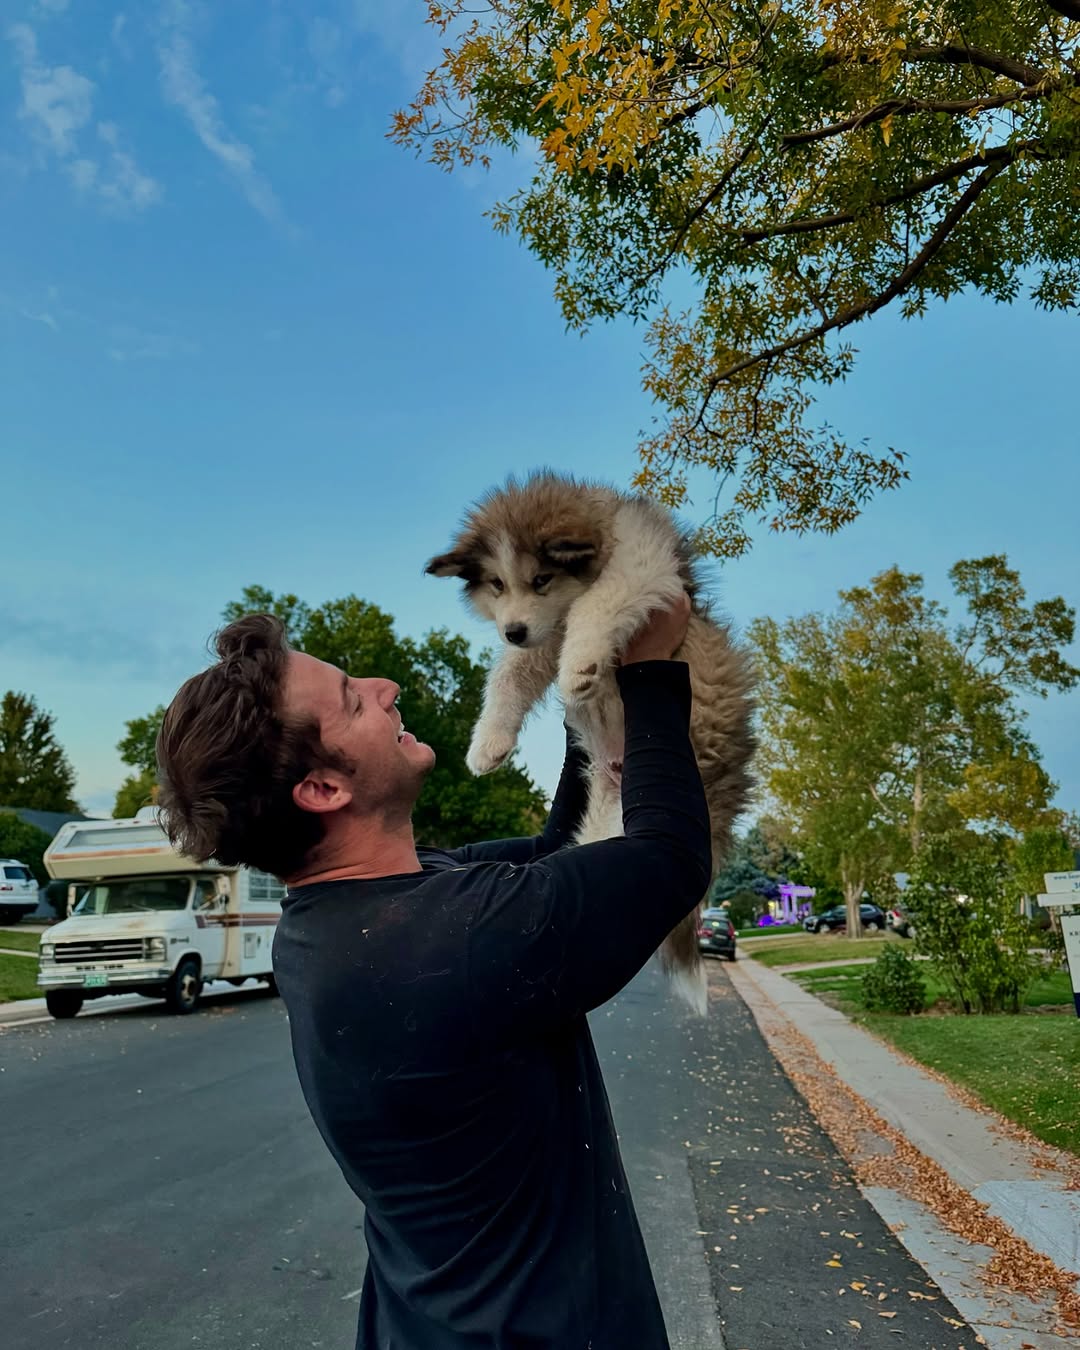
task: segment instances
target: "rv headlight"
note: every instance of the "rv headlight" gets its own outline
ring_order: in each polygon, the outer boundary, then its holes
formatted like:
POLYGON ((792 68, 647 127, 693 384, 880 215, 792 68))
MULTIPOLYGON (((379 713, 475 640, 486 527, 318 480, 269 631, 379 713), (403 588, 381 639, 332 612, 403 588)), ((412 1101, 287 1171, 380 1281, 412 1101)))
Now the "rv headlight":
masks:
POLYGON ((152 937, 147 940, 147 946, 146 951, 147 959, 161 961, 165 959, 166 951, 165 940, 161 937, 152 937))
POLYGON ((40 944, 39 949, 39 953, 42 961, 52 961, 54 956, 54 944, 40 944))

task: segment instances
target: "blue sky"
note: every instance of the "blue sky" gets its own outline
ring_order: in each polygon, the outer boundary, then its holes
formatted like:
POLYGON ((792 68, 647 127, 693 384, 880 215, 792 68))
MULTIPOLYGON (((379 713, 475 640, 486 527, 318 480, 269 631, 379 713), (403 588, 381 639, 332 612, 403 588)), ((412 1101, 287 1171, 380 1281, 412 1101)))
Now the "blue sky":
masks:
MULTIPOLYGON (((548 465, 626 484, 635 469, 634 443, 653 412, 638 385, 642 332, 618 323, 581 338, 565 334, 543 269, 515 243, 495 236, 482 214, 526 166, 447 176, 386 142, 389 114, 408 99, 435 48, 418 0, 145 5, 6 0, 0 11, 0 200, 5 246, 0 255, 0 451, 5 469, 5 557, 0 598, 0 687, 26 690, 55 715, 85 809, 107 814, 124 771, 114 750, 127 719, 149 711, 200 665, 224 604, 254 582, 316 602, 354 592, 390 611, 405 634, 448 624, 482 646, 489 634, 466 616, 451 585, 421 576, 423 561, 443 546, 466 503, 506 474, 548 465)), ((824 412, 848 434, 906 450, 913 480, 835 538, 761 538, 753 553, 720 573, 721 604, 737 624, 832 606, 837 591, 893 563, 925 574, 929 593, 948 599, 947 569, 956 559, 1005 550, 1034 598, 1059 593, 1080 602, 1075 324, 1066 318, 964 299, 911 324, 886 313, 856 334, 863 354, 849 383, 831 391, 824 412)), ((1066 808, 1080 808, 1079 694, 1035 702, 1030 723, 1066 808)), ((550 790, 558 773, 557 717, 547 713, 525 732, 524 764, 550 790)))

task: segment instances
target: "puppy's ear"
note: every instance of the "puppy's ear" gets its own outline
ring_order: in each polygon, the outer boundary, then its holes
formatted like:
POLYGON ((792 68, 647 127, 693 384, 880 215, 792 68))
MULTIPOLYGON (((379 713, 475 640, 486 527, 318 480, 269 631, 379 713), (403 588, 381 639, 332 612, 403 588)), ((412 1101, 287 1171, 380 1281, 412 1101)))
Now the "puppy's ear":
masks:
POLYGON ((464 549, 458 548, 433 558, 426 564, 425 574, 441 577, 459 577, 467 581, 479 580, 481 569, 476 555, 464 549))
POLYGON ((584 537, 556 537, 544 541, 541 546, 541 554, 556 566, 572 574, 582 571, 596 559, 598 551, 596 542, 584 537))

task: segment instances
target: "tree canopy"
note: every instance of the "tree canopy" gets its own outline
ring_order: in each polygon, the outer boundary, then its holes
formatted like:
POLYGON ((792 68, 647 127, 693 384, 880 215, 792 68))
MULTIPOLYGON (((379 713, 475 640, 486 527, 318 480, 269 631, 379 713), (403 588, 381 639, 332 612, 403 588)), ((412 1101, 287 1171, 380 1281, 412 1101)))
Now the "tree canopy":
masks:
MULTIPOLYGON (((351 595, 313 608, 293 594, 278 594, 254 585, 226 607, 223 617, 228 622, 252 612, 275 613, 285 624, 291 645, 354 675, 379 675, 400 684, 402 713, 410 731, 436 751, 436 764, 425 784, 413 816, 417 843, 450 846, 474 840, 533 833, 542 828, 546 807, 545 797, 521 768, 512 763, 498 774, 475 779, 465 767, 465 752, 482 703, 486 668, 472 661, 466 639, 442 629, 432 631, 420 642, 396 634, 392 617, 377 606, 351 595)), ((164 709, 159 708, 147 717, 131 720, 119 748, 123 759, 138 771, 125 784, 117 804, 117 815, 157 780, 153 746, 164 709)))
POLYGON ((55 737, 53 715, 38 708, 34 697, 8 690, 0 701, 0 804, 49 811, 67 812, 77 810, 73 797, 75 775, 64 750, 55 737))
POLYGON ((893 303, 909 318, 964 290, 1011 302, 1023 292, 1042 309, 1075 310, 1080 293, 1080 4, 1073 0, 948 0, 932 6, 898 0, 806 0, 741 3, 677 0, 428 0, 429 21, 445 36, 444 54, 409 107, 396 114, 390 135, 444 167, 487 162, 498 146, 533 151, 532 180, 491 212, 496 228, 517 235, 555 275, 555 296, 573 328, 622 314, 649 322, 643 386, 660 407, 659 426, 641 440, 637 484, 677 507, 687 499, 689 473, 702 467, 716 476, 716 501, 701 543, 718 556, 746 551, 756 521, 778 529, 833 531, 856 516, 867 498, 907 477, 900 452, 876 452, 819 421, 814 404, 820 389, 846 377, 854 364, 851 327, 893 303), (692 279, 694 299, 685 313, 670 308, 668 283, 679 275, 692 279))
POLYGON ((1049 807, 1054 788, 1026 731, 1017 695, 1072 689, 1080 676, 1061 654, 1074 635, 1074 613, 1060 597, 1029 604, 1019 577, 1002 554, 958 563, 949 573, 955 592, 967 605, 967 619, 950 630, 945 608, 924 597, 922 577, 890 567, 865 586, 842 592, 839 610, 785 621, 759 620, 750 629, 759 665, 762 727, 761 768, 768 790, 795 835, 806 842, 808 862, 841 884, 849 907, 849 928, 856 932, 855 911, 865 888, 913 865, 927 840, 969 829, 1000 832, 1014 839, 1043 828, 1062 829, 1062 813, 1049 807))
POLYGON ((27 865, 40 885, 46 884, 49 879, 44 863, 44 854, 53 837, 35 825, 25 822, 11 811, 0 810, 0 857, 14 858, 27 865))

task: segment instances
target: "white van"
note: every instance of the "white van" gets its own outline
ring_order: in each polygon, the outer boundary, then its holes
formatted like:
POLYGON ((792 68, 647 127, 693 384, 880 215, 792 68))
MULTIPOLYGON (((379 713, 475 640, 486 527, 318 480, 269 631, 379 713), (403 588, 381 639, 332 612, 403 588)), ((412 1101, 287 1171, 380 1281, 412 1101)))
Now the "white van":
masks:
POLYGON ((38 905, 38 884, 28 866, 15 859, 0 859, 0 923, 14 923, 35 911, 38 905))
POLYGON ((175 852, 150 807, 131 820, 72 821, 61 828, 44 856, 50 877, 69 880, 69 917, 42 934, 37 984, 44 990, 49 1011, 55 1018, 74 1018, 85 1000, 123 991, 164 998, 172 1011, 188 1014, 196 1009, 204 981, 225 980, 238 986, 253 978, 273 983, 271 949, 285 887, 277 879, 257 871, 196 862, 175 852))

